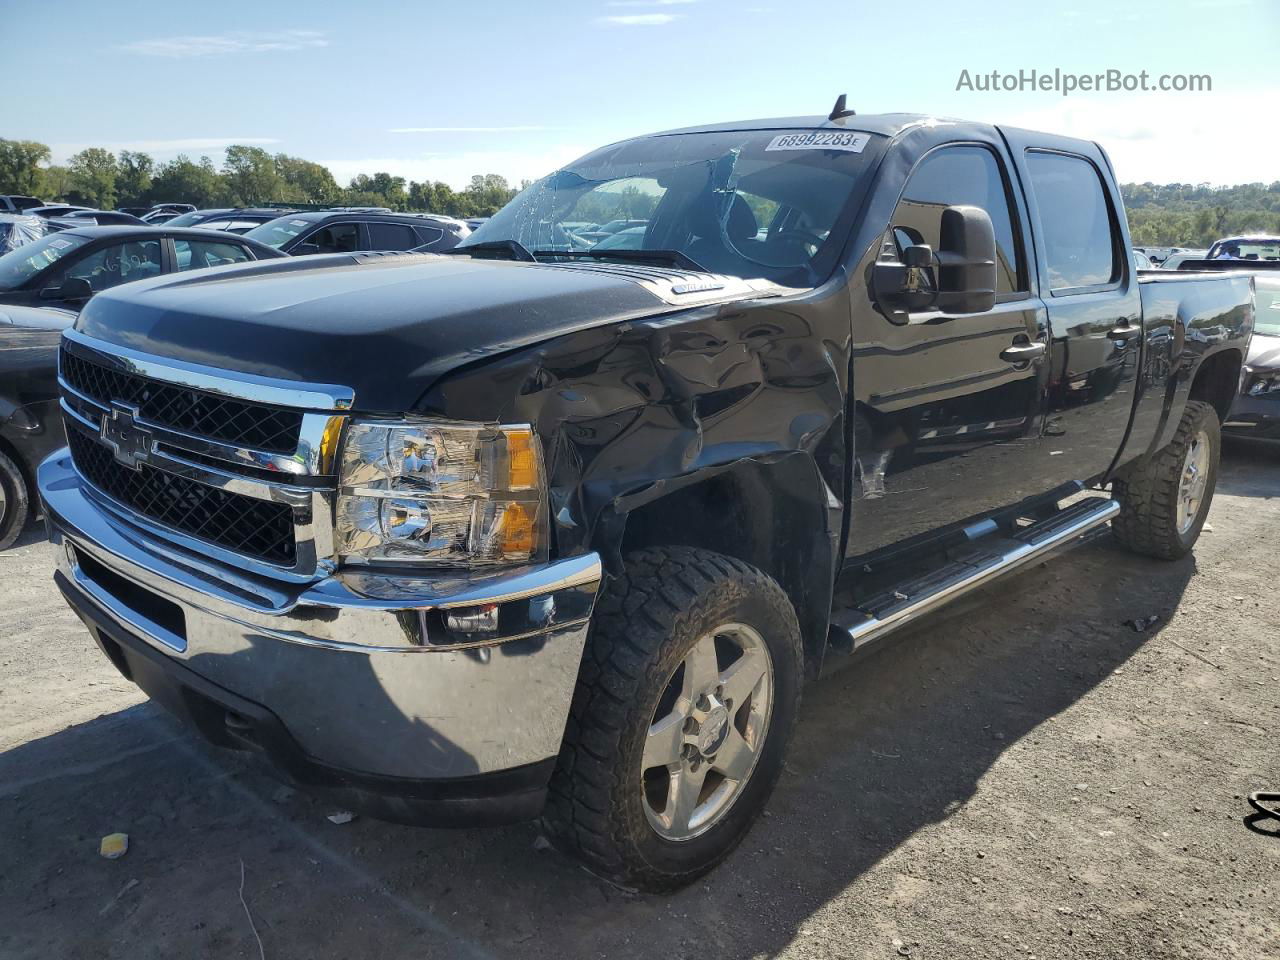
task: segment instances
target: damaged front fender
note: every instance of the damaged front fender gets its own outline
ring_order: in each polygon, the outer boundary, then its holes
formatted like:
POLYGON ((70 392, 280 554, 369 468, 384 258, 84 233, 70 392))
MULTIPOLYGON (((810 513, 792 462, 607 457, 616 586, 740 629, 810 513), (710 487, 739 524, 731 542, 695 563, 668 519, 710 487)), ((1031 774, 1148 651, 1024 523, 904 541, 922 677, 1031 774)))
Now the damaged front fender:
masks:
POLYGON ((844 410, 848 387, 850 324, 845 286, 839 280, 816 292, 715 306, 580 331, 455 372, 435 384, 422 399, 422 412, 460 419, 532 423, 542 439, 549 480, 554 549, 560 557, 596 550, 615 574, 627 550, 660 543, 696 546, 742 558, 775 577, 791 596, 815 661, 823 648, 832 588, 842 547, 848 457, 844 410))

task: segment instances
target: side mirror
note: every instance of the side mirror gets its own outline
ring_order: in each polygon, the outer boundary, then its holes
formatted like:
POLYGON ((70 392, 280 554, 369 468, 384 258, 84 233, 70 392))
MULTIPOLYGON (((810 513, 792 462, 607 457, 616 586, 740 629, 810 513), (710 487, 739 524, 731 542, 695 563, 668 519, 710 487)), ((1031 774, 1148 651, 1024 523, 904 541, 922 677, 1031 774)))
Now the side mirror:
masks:
POLYGON ((932 250, 927 244, 914 244, 904 249, 900 260, 878 261, 872 267, 871 284, 873 297, 892 321, 906 324, 908 312, 928 309, 936 302, 937 292, 932 273, 935 258, 932 250))
POLYGON ((877 261, 872 267, 870 281, 872 295, 886 316, 895 323, 906 323, 910 312, 934 308, 947 313, 977 313, 989 310, 994 306, 996 275, 996 249, 993 224, 985 210, 973 206, 951 206, 941 213, 939 249, 935 252, 927 244, 913 244, 902 249, 901 260, 877 261))
POLYGON ((996 245, 992 221, 986 211, 976 206, 951 206, 942 211, 939 250, 937 254, 939 291, 937 306, 942 311, 958 313, 976 313, 988 311, 994 306, 996 279, 996 245))
POLYGON ((291 250, 291 255, 296 256, 315 255, 321 252, 319 245, 314 243, 305 242, 297 245, 291 250))
POLYGON ((87 279, 80 277, 67 277, 60 286, 46 288, 40 291, 40 299, 50 299, 67 301, 71 302, 88 300, 93 296, 94 292, 91 285, 87 279))

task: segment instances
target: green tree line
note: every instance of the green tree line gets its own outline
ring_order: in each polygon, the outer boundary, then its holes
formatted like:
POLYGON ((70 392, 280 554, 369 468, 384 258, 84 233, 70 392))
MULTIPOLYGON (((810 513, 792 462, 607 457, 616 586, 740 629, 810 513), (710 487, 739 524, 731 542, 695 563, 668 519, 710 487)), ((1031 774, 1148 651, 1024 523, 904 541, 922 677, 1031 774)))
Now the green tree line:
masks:
POLYGON ((229 145, 220 166, 207 156, 196 160, 184 155, 159 163, 147 153, 126 150, 116 154, 102 148, 89 147, 72 156, 65 166, 51 163, 51 150, 42 142, 0 139, 0 194, 23 194, 97 208, 144 207, 159 202, 191 203, 200 208, 262 205, 275 202, 308 204, 378 206, 462 217, 491 216, 517 192, 500 174, 474 175, 466 188, 459 191, 440 181, 412 181, 384 172, 356 175, 345 188, 338 184, 329 169, 318 163, 248 145, 229 145))
POLYGON ((1267 185, 1256 183, 1225 187, 1211 187, 1205 184, 1124 184, 1122 188, 1133 242, 1138 245, 1206 247, 1220 237, 1253 233, 1280 235, 1280 180, 1267 185))

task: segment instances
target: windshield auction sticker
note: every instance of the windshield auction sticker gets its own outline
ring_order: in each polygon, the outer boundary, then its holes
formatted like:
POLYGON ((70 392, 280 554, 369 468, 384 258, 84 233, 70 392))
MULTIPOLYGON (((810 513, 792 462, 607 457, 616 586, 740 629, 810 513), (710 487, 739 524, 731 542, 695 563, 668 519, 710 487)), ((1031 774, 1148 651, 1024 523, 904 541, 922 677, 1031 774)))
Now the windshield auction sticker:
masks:
POLYGON ((766 147, 766 151, 819 150, 831 150, 861 153, 869 141, 869 134, 843 131, 813 131, 786 134, 775 137, 766 147))

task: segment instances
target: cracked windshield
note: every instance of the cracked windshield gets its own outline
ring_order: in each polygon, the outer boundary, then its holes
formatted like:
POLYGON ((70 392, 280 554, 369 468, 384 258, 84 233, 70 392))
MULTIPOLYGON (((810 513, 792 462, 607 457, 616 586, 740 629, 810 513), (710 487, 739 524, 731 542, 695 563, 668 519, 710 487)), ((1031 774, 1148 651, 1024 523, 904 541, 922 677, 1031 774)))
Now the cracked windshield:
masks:
POLYGON ((827 277, 839 252, 831 238, 836 221, 845 213, 866 163, 867 134, 837 133, 778 135, 777 131, 731 132, 653 136, 603 148, 531 185, 462 244, 459 249, 502 248, 523 259, 632 260, 741 277, 765 279, 788 286, 814 286, 827 277))

